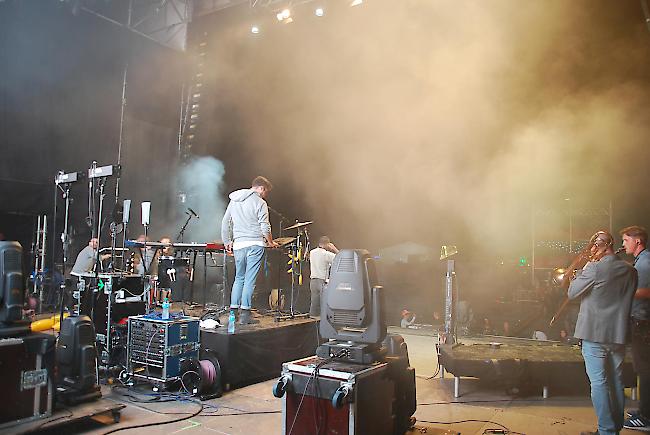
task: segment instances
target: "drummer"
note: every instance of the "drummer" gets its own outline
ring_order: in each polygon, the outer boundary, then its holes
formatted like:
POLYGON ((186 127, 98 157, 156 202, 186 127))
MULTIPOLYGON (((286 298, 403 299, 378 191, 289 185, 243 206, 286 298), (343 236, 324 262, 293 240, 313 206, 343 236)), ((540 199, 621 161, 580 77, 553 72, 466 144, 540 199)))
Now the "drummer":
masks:
POLYGON ((158 287, 156 293, 156 302, 161 305, 166 297, 171 303, 171 298, 172 282, 176 281, 176 272, 174 268, 174 249, 171 245, 172 241, 170 237, 166 236, 160 239, 160 244, 167 245, 158 251, 152 263, 152 275, 157 275, 158 287))

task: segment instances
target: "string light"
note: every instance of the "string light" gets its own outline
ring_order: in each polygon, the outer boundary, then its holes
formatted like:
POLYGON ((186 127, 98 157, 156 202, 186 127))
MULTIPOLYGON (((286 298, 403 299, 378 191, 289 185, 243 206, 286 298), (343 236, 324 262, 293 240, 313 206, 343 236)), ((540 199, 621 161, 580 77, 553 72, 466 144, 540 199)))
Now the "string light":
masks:
POLYGON ((583 250, 587 245, 589 241, 575 241, 571 244, 567 241, 546 240, 548 241, 537 241, 536 247, 541 248, 547 248, 551 249, 564 251, 571 252, 570 249, 573 248, 573 252, 578 252, 583 250))

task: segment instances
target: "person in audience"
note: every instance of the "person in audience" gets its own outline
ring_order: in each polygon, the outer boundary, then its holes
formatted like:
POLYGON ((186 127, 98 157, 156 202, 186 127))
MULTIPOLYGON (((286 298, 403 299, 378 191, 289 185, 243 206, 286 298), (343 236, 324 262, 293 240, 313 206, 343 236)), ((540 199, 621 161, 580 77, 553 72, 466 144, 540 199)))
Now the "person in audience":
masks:
POLYGON ((407 328, 415 323, 416 315, 408 310, 407 309, 403 309, 401 313, 402 318, 400 324, 401 328, 407 328))

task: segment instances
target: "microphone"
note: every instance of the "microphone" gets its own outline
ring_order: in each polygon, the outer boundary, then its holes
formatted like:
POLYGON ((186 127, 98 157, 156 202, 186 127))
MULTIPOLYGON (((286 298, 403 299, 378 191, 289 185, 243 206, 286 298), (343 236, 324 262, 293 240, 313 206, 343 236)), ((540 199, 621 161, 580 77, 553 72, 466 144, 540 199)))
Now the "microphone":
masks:
POLYGON ((190 208, 186 209, 191 213, 191 215, 197 218, 198 219, 200 219, 199 215, 192 209, 190 208))

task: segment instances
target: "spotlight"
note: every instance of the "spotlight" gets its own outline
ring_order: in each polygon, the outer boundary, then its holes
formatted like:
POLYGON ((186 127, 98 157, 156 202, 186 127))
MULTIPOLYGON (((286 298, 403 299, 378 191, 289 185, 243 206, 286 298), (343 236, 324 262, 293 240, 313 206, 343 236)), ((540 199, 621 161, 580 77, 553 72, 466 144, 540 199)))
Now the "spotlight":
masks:
POLYGON ((350 4, 351 7, 357 6, 362 4, 363 2, 363 0, 352 0, 350 4))
POLYGON ((315 9, 314 14, 319 17, 322 17, 324 15, 324 11, 323 8, 319 7, 315 9))
POLYGON ((259 34, 260 32, 260 30, 258 26, 254 25, 252 26, 251 27, 250 32, 253 34, 259 34))
POLYGON ((287 8, 286 8, 276 14, 276 18, 280 21, 286 20, 290 18, 291 16, 291 11, 287 8))

